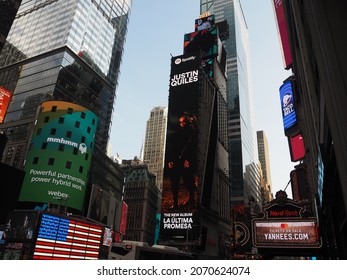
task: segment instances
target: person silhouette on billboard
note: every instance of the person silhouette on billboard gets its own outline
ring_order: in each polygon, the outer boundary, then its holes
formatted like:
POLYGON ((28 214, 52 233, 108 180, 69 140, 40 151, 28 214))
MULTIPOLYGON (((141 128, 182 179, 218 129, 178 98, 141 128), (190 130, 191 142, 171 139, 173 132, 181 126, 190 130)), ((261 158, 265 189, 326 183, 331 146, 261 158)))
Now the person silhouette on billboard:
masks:
POLYGON ((189 114, 190 113, 185 112, 178 118, 179 122, 178 127, 171 137, 171 145, 167 147, 170 151, 167 153, 172 155, 167 159, 167 169, 169 173, 171 184, 171 190, 173 197, 173 204, 170 209, 177 209, 179 205, 179 196, 180 182, 182 178, 183 183, 189 194, 189 198, 186 203, 188 206, 195 207, 195 197, 194 197, 196 186, 195 179, 196 161, 197 129, 197 121, 196 117, 189 114))

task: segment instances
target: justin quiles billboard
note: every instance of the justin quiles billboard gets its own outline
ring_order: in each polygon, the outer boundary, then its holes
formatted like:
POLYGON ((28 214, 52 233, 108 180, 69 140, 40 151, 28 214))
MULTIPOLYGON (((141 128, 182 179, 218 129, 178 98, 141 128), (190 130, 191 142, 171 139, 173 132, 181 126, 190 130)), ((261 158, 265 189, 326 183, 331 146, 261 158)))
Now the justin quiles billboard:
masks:
POLYGON ((183 55, 172 58, 171 65, 170 85, 168 115, 166 146, 162 200, 161 239, 170 239, 174 236, 183 239, 189 230, 189 238, 194 240, 194 231, 196 231, 198 222, 195 216, 197 209, 199 183, 197 173, 198 120, 199 88, 199 75, 201 60, 197 55, 183 55))
POLYGON ((97 127, 97 116, 92 112, 83 107, 72 103, 60 101, 49 101, 41 104, 30 147, 27 157, 24 170, 26 173, 19 199, 19 201, 51 203, 74 208, 80 210, 82 209, 91 160, 94 144, 94 138, 97 127))

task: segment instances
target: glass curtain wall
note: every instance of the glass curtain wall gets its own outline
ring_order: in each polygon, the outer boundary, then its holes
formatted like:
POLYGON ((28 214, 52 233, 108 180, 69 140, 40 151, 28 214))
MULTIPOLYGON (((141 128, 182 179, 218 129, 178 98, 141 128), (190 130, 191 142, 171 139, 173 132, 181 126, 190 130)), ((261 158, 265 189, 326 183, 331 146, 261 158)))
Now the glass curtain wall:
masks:
POLYGON ((243 13, 241 4, 239 0, 200 0, 201 14, 208 12, 215 15, 217 23, 226 20, 229 26, 229 37, 223 43, 227 53, 227 91, 228 113, 228 131, 229 153, 229 172, 231 187, 231 201, 233 205, 248 203, 251 197, 261 206, 260 177, 260 167, 258 156, 254 115, 253 93, 251 81, 250 64, 250 55, 247 23, 243 13))

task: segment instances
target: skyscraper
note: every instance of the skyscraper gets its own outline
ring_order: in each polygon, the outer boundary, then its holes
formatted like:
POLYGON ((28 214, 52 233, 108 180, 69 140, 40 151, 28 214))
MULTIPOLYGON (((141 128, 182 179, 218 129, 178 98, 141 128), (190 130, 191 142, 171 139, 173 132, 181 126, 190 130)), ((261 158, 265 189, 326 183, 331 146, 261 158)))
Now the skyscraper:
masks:
MULTIPOLYGON (((90 180, 104 188, 119 188, 115 193, 122 191, 122 179, 117 180, 108 174, 121 174, 112 165, 112 161, 104 158, 106 153, 120 66, 132 1, 128 0, 87 1, 83 0, 46 0, 44 1, 22 1, 0 56, 0 89, 11 98, 3 119, 0 125, 0 129, 8 138, 2 159, 5 163, 22 169, 31 146, 34 129, 41 104, 48 101, 62 101, 76 104, 96 114, 98 120, 93 147, 93 161, 99 164, 91 164, 90 180)), ((72 143, 66 142, 67 134, 64 139, 60 139, 61 143, 72 143)), ((85 143, 86 137, 79 139, 81 143, 85 143)), ((57 134, 62 132, 52 130, 57 134)))
POLYGON ((261 164, 262 174, 264 182, 263 186, 261 186, 265 188, 265 201, 262 203, 271 201, 272 199, 272 187, 271 174, 270 163, 269 152, 268 141, 266 135, 263 131, 257 131, 257 138, 258 148, 259 160, 261 164))
POLYGON ((228 135, 230 184, 231 182, 230 200, 233 205, 243 204, 251 199, 256 201, 260 205, 261 200, 260 189, 260 166, 257 153, 257 148, 253 102, 253 96, 250 71, 250 56, 248 34, 248 29, 245 17, 243 13, 242 6, 239 0, 200 0, 201 13, 208 12, 216 16, 216 24, 227 22, 229 34, 223 41, 227 55, 227 92, 228 114, 228 135))
POLYGON ((165 144, 166 138, 167 116, 167 107, 155 107, 150 111, 150 116, 147 122, 145 139, 143 155, 143 160, 145 164, 147 164, 149 172, 150 172, 156 175, 156 184, 159 190, 162 191, 163 173, 164 164, 165 144))
POLYGON ((347 78, 347 56, 346 51, 347 43, 341 35, 345 33, 347 1, 334 1, 322 0, 320 1, 273 1, 274 11, 284 17, 278 17, 279 30, 281 38, 286 31, 290 40, 282 41, 282 48, 288 51, 292 58, 291 69, 292 73, 288 73, 293 85, 292 95, 295 101, 294 105, 298 116, 295 129, 287 134, 292 160, 301 164, 295 166, 296 180, 292 186, 299 199, 306 198, 307 203, 306 208, 316 212, 319 217, 319 233, 323 240, 321 253, 323 259, 347 259, 347 147, 346 143, 347 135, 347 92, 346 88, 347 78), (303 150, 303 158, 296 159, 292 156, 303 150))
POLYGON ((162 216, 159 243, 170 244, 193 251, 204 258, 228 258, 231 228, 230 215, 227 138, 227 115, 225 67, 226 63, 226 55, 219 36, 219 30, 215 23, 214 15, 198 17, 195 21, 195 31, 184 35, 184 54, 171 58, 171 67, 165 159, 161 211, 162 216))
POLYGON ((0 53, 5 43, 6 39, 19 7, 22 1, 20 0, 5 0, 0 2, 0 53))

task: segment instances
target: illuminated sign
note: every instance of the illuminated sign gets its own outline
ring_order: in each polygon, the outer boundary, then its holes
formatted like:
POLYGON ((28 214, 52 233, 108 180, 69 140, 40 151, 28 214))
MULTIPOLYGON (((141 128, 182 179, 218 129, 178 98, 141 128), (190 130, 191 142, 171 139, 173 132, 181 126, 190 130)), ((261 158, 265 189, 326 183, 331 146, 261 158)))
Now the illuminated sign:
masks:
POLYGON ((292 248, 299 247, 301 248, 320 247, 320 240, 318 235, 318 231, 317 224, 316 220, 293 220, 271 221, 253 221, 253 242, 255 246, 260 247, 269 247, 292 248))
POLYGON ((7 111, 8 106, 10 102, 12 95, 12 93, 6 89, 0 86, 0 124, 3 123, 4 118, 7 111))
POLYGON ((42 214, 41 223, 38 231, 38 235, 34 250, 33 259, 55 260, 64 259, 98 259, 101 240, 102 240, 102 227, 71 219, 46 214, 42 214))
POLYGON ((13 241, 24 242, 32 240, 35 236, 35 234, 38 218, 38 211, 18 211, 14 211, 9 214, 6 224, 5 235, 7 241, 13 241))
POLYGON ((122 209, 121 216, 120 227, 119 232, 123 235, 127 234, 126 233, 127 224, 128 212, 128 206, 123 200, 122 205, 122 209))
POLYGON ((214 26, 209 29, 205 29, 200 31, 193 32, 188 34, 185 34, 184 39, 184 54, 188 55, 194 53, 200 52, 202 57, 207 58, 205 57, 218 56, 218 30, 216 26, 214 26))
POLYGON ((198 120, 199 106, 199 71, 201 64, 201 60, 197 54, 190 54, 171 58, 171 80, 169 96, 168 118, 166 144, 165 161, 163 180, 162 203, 162 209, 160 225, 160 240, 180 239, 181 242, 186 241, 185 236, 189 230, 189 240, 196 238, 199 221, 196 216, 197 208, 199 183, 197 173, 198 120))
POLYGON ((295 108, 294 103, 294 97, 292 83, 291 81, 287 81, 279 88, 281 104, 284 129, 285 130, 287 130, 297 124, 297 120, 295 108))
POLYGON ((284 11, 283 4, 283 0, 273 0, 274 7, 276 15, 278 31, 281 43, 282 49, 281 47, 282 53, 282 55, 285 69, 289 69, 291 67, 292 63, 292 58, 290 50, 290 45, 287 27, 284 11))
POLYGON ((300 160, 304 158, 306 153, 304 143, 304 139, 301 134, 300 132, 299 134, 289 137, 288 136, 290 150, 291 160, 293 162, 299 161, 300 160))
POLYGON ((198 31, 211 28, 215 23, 215 16, 213 15, 207 15, 203 16, 203 15, 196 19, 195 22, 195 31, 198 31))
POLYGON ((104 229, 103 244, 103 245, 108 247, 112 246, 114 232, 109 228, 105 227, 104 229))
POLYGON ((19 201, 27 201, 58 204, 80 210, 82 209, 88 176, 94 145, 94 139, 97 127, 97 117, 94 113, 79 105, 67 102, 57 101, 49 101, 41 104, 40 112, 37 119, 29 151, 27 157, 24 169, 26 173, 20 195, 19 201))

